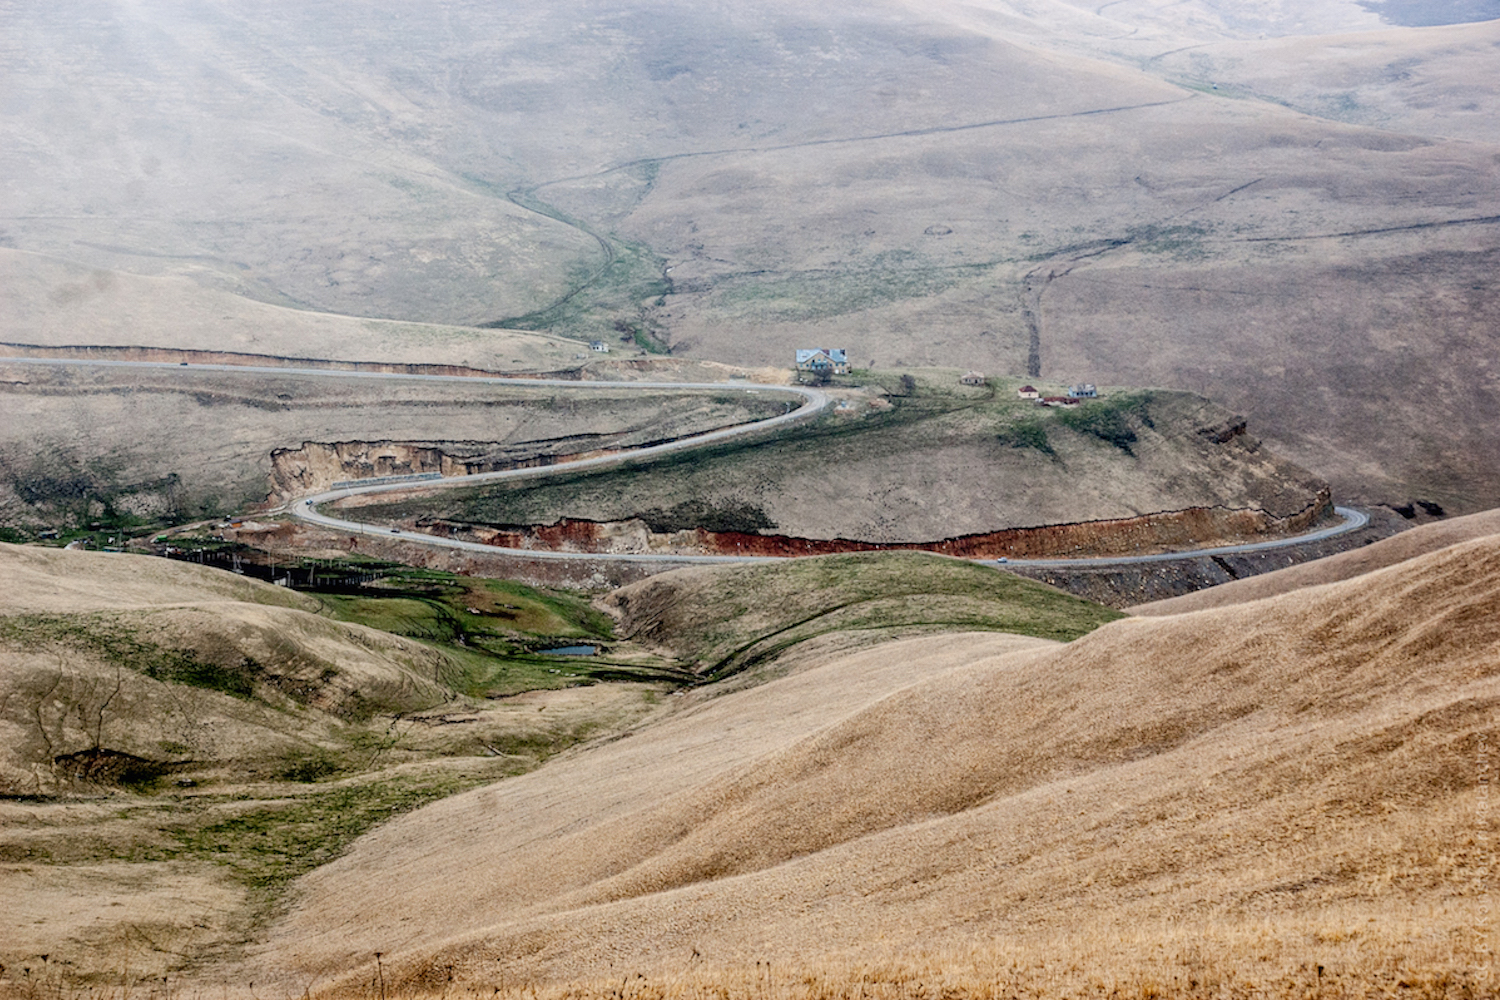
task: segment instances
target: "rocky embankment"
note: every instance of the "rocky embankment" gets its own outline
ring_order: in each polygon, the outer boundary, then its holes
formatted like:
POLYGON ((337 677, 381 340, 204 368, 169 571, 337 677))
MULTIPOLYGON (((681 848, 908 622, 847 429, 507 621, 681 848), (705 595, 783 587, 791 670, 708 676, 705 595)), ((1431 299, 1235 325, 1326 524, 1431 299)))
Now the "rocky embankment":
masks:
POLYGON ((327 489, 339 482, 435 472, 444 476, 461 476, 517 468, 538 468, 586 458, 604 452, 608 436, 580 435, 543 442, 533 441, 510 447, 493 442, 412 442, 378 441, 305 442, 297 448, 277 449, 271 453, 272 499, 281 500, 327 489))
POLYGON ((916 550, 972 559, 1021 559, 1144 554, 1179 547, 1201 547, 1302 532, 1332 512, 1331 500, 1325 490, 1302 510, 1288 517, 1275 517, 1260 509, 1202 508, 1162 512, 1130 518, 1016 528, 922 542, 881 543, 847 539, 817 539, 775 534, 699 529, 654 532, 644 519, 609 522, 565 519, 551 525, 518 526, 511 529, 475 527, 442 520, 418 520, 417 529, 450 537, 464 537, 498 547, 612 554, 707 554, 788 557, 857 552, 916 550))

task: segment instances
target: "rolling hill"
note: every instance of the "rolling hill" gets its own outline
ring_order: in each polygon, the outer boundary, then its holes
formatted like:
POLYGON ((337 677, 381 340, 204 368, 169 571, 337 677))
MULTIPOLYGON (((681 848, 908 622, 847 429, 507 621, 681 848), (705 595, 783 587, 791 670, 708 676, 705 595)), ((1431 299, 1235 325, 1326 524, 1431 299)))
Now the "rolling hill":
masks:
MULTIPOLYGON (((583 742, 629 742, 656 715, 707 710, 724 694, 796 674, 829 656, 916 635, 985 630, 1005 649, 1044 641, 1007 633, 1071 639, 1120 614, 990 568, 925 554, 866 555, 676 573, 627 592, 613 607, 619 625, 579 595, 354 559, 343 576, 324 561, 324 591, 296 592, 207 567, 166 559, 0 545, 0 894, 13 903, 0 918, 0 997, 38 987, 82 990, 125 978, 176 976, 202 982, 212 966, 240 953, 295 891, 296 879, 343 852, 360 834, 422 804, 529 770, 583 742), (604 651, 593 657, 547 655, 546 650, 582 641, 604 651), (663 602, 684 614, 663 617, 663 602)), ((778 702, 796 722, 766 719, 765 733, 817 726, 818 705, 778 702)), ((874 660, 868 679, 845 687, 877 698, 905 675, 874 660)), ((734 751, 726 748, 699 747, 706 761, 734 751)))
POLYGON ((1492 748, 1486 735, 1500 699, 1500 538, 1489 535, 1343 582, 1220 610, 1116 622, 1063 647, 960 635, 915 639, 842 658, 664 722, 626 742, 598 748, 514 781, 457 797, 389 824, 304 881, 304 895, 256 959, 257 978, 278 970, 300 983, 332 977, 326 996, 365 990, 383 953, 383 979, 401 994, 534 986, 600 996, 627 980, 644 995, 676 996, 777 971, 770 996, 844 995, 932 978, 972 990, 1002 985, 1059 995, 1105 994, 1114 986, 1159 995, 1338 988, 1354 996, 1398 986, 1429 997, 1476 987, 1473 963, 1489 939, 1474 878, 1488 865, 1481 812, 1492 748), (900 677, 879 694, 869 690, 872 670, 900 677))

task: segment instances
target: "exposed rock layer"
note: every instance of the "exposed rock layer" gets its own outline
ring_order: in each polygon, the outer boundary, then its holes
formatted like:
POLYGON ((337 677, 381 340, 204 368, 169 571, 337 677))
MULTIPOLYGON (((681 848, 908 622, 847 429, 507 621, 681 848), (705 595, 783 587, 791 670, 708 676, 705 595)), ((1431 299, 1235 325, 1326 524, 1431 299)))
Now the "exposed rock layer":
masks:
POLYGON ((609 553, 702 553, 751 556, 800 556, 887 550, 919 550, 972 559, 1061 557, 1079 555, 1133 555, 1181 547, 1196 547, 1237 541, 1247 537, 1292 533, 1305 530, 1331 511, 1331 501, 1325 490, 1308 507, 1288 517, 1277 517, 1255 508, 1190 508, 1129 518, 1017 528, 924 542, 883 543, 844 539, 809 539, 785 535, 695 530, 652 532, 643 521, 605 522, 565 519, 555 524, 519 527, 512 530, 477 528, 437 521, 418 526, 445 535, 465 534, 498 547, 609 553))

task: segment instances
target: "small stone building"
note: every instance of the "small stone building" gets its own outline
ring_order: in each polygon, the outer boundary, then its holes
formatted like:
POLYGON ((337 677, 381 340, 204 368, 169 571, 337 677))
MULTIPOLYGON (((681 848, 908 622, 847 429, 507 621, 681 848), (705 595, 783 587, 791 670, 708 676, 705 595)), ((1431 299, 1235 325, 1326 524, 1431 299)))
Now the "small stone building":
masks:
POLYGON ((986 383, 986 378, 984 374, 980 372, 971 370, 962 375, 959 380, 961 384, 972 386, 984 386, 986 383))

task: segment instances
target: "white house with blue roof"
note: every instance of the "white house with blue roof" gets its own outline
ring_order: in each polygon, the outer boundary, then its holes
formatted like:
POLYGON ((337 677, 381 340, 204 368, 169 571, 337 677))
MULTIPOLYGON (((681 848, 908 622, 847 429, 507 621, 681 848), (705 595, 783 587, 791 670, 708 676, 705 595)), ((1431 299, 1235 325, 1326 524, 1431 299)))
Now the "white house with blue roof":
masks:
POLYGON ((845 349, 799 349, 796 353, 796 367, 798 371, 815 373, 826 371, 836 374, 847 374, 850 370, 845 349))

